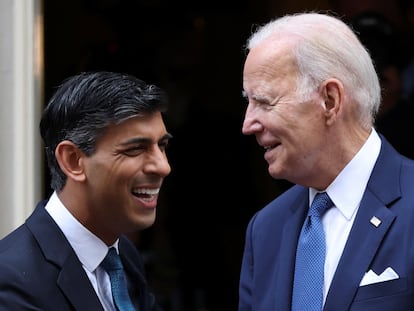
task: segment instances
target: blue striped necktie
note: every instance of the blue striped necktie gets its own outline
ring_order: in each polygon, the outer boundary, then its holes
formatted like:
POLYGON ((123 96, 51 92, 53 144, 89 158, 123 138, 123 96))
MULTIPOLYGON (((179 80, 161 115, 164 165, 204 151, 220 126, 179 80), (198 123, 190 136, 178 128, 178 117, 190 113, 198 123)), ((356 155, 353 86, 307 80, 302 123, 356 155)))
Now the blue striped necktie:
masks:
POLYGON ((101 265, 109 275, 111 284, 112 293, 115 305, 118 311, 135 311, 135 310, 128 294, 127 285, 123 268, 122 263, 118 254, 115 248, 111 247, 108 252, 101 265))
POLYGON ((296 256, 296 260, 292 301, 292 311, 321 311, 323 307, 323 295, 324 273, 325 254, 326 250, 325 239, 325 235, 321 219, 325 211, 334 205, 325 191, 316 195, 309 210, 308 215, 303 225, 301 233, 298 242, 296 256))

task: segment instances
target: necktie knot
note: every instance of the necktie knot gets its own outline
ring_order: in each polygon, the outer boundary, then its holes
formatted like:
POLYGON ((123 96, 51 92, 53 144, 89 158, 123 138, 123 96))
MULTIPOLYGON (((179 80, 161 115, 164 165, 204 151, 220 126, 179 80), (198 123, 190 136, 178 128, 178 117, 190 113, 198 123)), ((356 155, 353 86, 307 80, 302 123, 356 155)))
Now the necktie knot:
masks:
POLYGON ((117 270, 122 270, 123 268, 119 255, 117 253, 115 248, 113 247, 111 247, 108 251, 107 255, 106 256, 102 262, 101 265, 107 272, 117 270))
POLYGON ((330 198, 326 192, 321 192, 323 193, 317 193, 312 203, 307 216, 311 216, 322 217, 325 212, 334 205, 330 198))

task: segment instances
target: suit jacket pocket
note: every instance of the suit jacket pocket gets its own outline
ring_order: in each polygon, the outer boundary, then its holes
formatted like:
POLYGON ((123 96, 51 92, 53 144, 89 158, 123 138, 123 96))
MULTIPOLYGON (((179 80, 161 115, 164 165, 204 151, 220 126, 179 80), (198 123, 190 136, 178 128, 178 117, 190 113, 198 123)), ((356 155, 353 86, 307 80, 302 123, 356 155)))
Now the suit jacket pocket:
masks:
POLYGON ((407 278, 401 278, 393 280, 372 284, 359 287, 354 302, 370 299, 381 297, 394 295, 401 292, 407 290, 407 278))

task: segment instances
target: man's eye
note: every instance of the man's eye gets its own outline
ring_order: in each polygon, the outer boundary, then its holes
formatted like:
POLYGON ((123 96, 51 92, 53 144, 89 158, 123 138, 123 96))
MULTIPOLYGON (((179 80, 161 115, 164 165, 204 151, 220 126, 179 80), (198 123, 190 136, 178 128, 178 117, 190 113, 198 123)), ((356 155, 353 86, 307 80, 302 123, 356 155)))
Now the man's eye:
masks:
POLYGON ((268 110, 270 109, 278 103, 276 102, 271 102, 263 100, 256 100, 255 102, 256 106, 260 107, 261 109, 268 110))
POLYGON ((135 156, 141 153, 143 149, 144 148, 139 147, 135 147, 133 148, 129 148, 123 151, 122 150, 122 154, 126 155, 127 156, 135 156))
POLYGON ((159 144, 159 148, 163 151, 164 151, 168 148, 169 144, 169 142, 167 141, 165 142, 163 142, 159 144))

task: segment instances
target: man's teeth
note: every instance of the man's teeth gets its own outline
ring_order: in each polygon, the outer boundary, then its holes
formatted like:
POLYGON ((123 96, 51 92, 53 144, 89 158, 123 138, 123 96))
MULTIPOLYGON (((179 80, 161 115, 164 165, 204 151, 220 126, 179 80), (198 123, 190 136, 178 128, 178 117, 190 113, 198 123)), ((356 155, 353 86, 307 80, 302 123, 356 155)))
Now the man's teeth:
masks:
POLYGON ((139 189, 135 189, 132 191, 136 194, 141 194, 154 195, 158 194, 160 189, 158 188, 152 189, 143 188, 139 189))
POLYGON ((148 195, 152 197, 155 195, 157 195, 160 190, 160 188, 141 188, 139 189, 135 189, 132 191, 134 195, 148 195))

